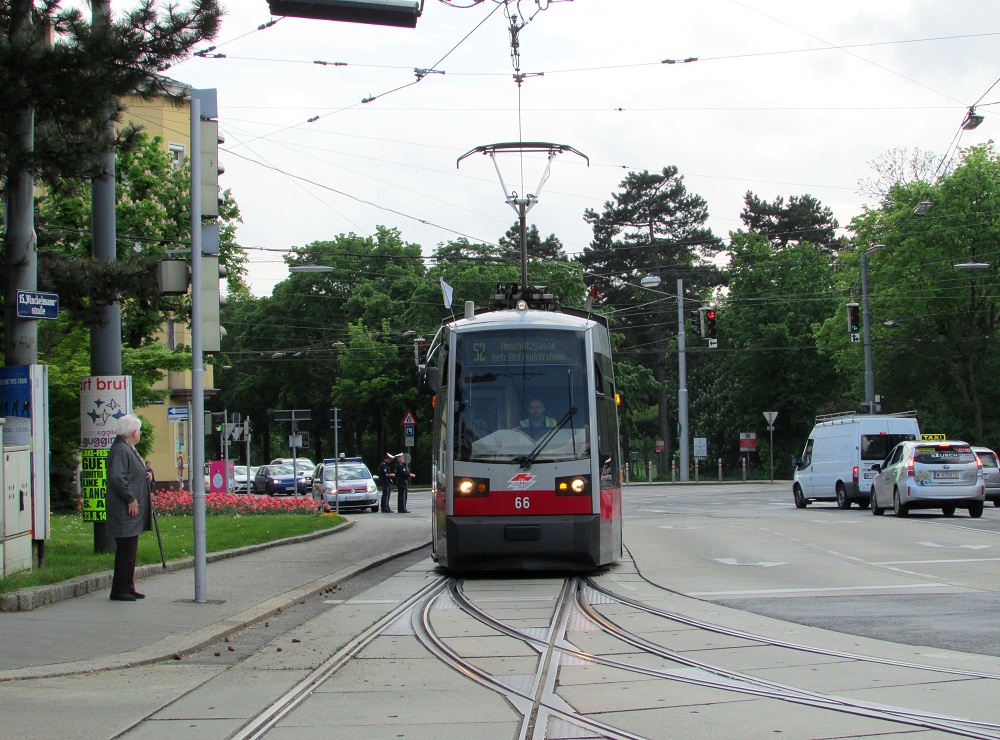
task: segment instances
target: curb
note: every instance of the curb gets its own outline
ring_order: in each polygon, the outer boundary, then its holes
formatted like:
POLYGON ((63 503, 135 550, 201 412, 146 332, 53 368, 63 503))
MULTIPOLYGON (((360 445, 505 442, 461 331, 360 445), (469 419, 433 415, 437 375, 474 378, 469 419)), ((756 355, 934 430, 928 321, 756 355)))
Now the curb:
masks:
MULTIPOLYGON (((113 571, 104 571, 76 577, 59 583, 29 588, 5 594, 0 599, 0 612, 25 612, 68 599, 111 588, 113 571)), ((205 555, 206 562, 210 563, 279 546, 304 542, 328 536, 354 526, 355 521, 347 521, 335 527, 307 534, 205 555)), ((166 566, 151 564, 136 567, 134 576, 137 580, 161 573, 194 568, 194 557, 188 559, 167 562, 166 566)))

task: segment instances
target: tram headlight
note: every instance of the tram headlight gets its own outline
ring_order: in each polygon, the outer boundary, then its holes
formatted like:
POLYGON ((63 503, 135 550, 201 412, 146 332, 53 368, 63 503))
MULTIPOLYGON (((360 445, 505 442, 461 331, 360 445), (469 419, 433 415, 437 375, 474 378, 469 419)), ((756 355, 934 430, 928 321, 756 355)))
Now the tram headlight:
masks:
POLYGON ((489 479, 474 477, 462 477, 455 480, 455 491, 456 495, 464 498, 471 497, 488 497, 490 492, 490 484, 489 479))
POLYGON ((590 475, 577 475, 575 476, 565 476, 556 478, 555 483, 555 491, 557 496, 577 496, 589 495, 591 491, 591 484, 590 475))

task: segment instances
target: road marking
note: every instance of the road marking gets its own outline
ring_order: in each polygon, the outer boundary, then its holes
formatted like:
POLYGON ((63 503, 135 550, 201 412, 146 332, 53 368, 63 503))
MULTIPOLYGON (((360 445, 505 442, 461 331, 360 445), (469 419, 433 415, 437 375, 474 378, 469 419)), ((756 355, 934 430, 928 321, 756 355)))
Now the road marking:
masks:
POLYGON ((973 562, 1000 562, 1000 558, 965 558, 959 559, 954 559, 921 560, 903 561, 892 561, 872 562, 868 565, 901 565, 924 564, 968 563, 973 562))
POLYGON ((766 594, 799 593, 840 592, 863 590, 882 590, 928 588, 936 588, 949 586, 949 584, 937 583, 929 583, 925 584, 912 584, 873 586, 836 587, 816 588, 763 589, 759 590, 733 591, 698 592, 685 592, 686 596, 703 597, 733 595, 757 595, 766 594))
POLYGON ((669 530, 692 531, 696 531, 701 529, 701 527, 678 527, 670 525, 659 525, 657 528, 669 530))
POLYGON ((739 566, 746 566, 769 567, 790 564, 786 562, 740 562, 735 558, 716 558, 715 561, 726 565, 739 566))
POLYGON ((947 549, 963 549, 974 550, 987 549, 993 547, 990 545, 943 545, 931 542, 919 542, 918 544, 928 547, 947 549))

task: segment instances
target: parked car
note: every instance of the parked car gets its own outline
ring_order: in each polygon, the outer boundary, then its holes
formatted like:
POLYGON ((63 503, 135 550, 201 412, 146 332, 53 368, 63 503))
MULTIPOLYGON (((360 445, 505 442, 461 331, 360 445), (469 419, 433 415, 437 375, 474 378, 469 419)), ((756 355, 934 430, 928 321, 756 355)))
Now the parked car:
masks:
POLYGON ((853 501, 863 508, 868 507, 875 473, 871 469, 872 464, 883 461, 896 444, 905 440, 915 440, 921 437, 915 411, 894 414, 874 415, 847 413, 818 416, 796 465, 793 484, 793 498, 797 508, 804 508, 814 501, 836 501, 839 508, 848 509, 853 501))
POLYGON ((983 447, 972 447, 973 451, 981 461, 984 479, 986 501, 991 501, 995 507, 1000 507, 1000 459, 994 450, 983 447))
POLYGON ((291 466, 294 464, 296 470, 307 479, 307 485, 311 487, 312 483, 313 473, 316 466, 311 459, 303 457, 298 457, 294 459, 290 458, 277 458, 271 461, 271 465, 280 464, 291 466))
POLYGON ((234 479, 234 493, 249 493, 255 475, 258 468, 254 467, 240 466, 238 465, 234 467, 233 477, 234 479))
POLYGON ((871 467, 877 474, 874 481, 871 505, 873 514, 880 515, 891 506, 898 517, 905 517, 911 509, 941 508, 945 516, 952 516, 957 508, 966 508, 972 518, 982 517, 985 498, 985 487, 982 470, 983 466, 968 443, 955 440, 937 441, 909 441, 898 444, 883 463, 871 467))
POLYGON ((297 489, 299 494, 307 494, 310 487, 306 484, 304 476, 295 474, 291 466, 285 465, 266 465, 259 467, 253 481, 253 492, 257 494, 265 494, 270 496, 281 495, 294 495, 297 489))
POLYGON ((339 509, 370 508, 373 513, 379 511, 379 496, 378 489, 371 473, 360 457, 352 458, 328 459, 316 467, 313 477, 312 494, 324 510, 336 510, 339 493, 339 509))

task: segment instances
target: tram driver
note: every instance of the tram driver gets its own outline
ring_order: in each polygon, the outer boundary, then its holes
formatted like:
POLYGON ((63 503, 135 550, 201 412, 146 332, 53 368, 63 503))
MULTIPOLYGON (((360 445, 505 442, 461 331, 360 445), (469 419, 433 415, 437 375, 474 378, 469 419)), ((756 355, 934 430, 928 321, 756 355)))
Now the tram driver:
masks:
POLYGON ((557 420, 545 414, 545 406, 540 398, 532 398, 528 405, 528 416, 520 420, 516 428, 527 434, 536 440, 541 438, 550 430, 557 426, 557 420))

